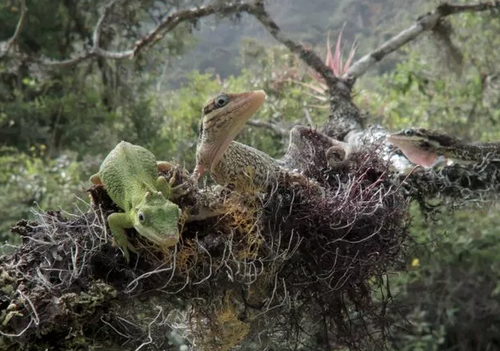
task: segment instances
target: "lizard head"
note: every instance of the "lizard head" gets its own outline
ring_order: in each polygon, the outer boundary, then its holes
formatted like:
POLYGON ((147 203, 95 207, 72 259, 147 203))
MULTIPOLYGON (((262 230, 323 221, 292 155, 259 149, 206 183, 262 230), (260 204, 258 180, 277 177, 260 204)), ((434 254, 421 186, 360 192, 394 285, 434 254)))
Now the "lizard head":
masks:
POLYGON ((179 240, 179 236, 178 223, 181 212, 179 207, 165 198, 161 192, 147 192, 143 199, 135 208, 133 212, 133 217, 134 227, 140 235, 155 244, 161 247, 168 247, 175 246, 179 240))
POLYGON ((247 122, 263 104, 266 98, 265 92, 260 90, 236 94, 222 93, 212 99, 204 106, 203 111, 201 131, 201 137, 198 144, 197 155, 197 169, 200 176, 206 170, 211 170, 222 158, 229 145, 247 122))
POLYGON ((407 158, 413 163, 421 166, 428 167, 435 163, 439 156, 437 151, 442 144, 442 143, 439 139, 439 135, 431 131, 421 128, 409 128, 387 136, 388 141, 400 149, 407 158))

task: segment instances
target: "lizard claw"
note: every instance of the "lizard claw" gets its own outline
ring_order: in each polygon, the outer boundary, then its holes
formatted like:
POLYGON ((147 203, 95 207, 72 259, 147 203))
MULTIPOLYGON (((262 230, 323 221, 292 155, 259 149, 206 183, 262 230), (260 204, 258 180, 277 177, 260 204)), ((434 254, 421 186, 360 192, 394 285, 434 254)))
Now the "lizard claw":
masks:
POLYGON ((184 182, 176 186, 172 186, 175 182, 175 176, 172 176, 168 181, 164 176, 160 176, 157 181, 157 187, 163 194, 168 200, 174 200, 186 195, 191 191, 191 188, 189 182, 184 182))
POLYGON ((172 188, 171 189, 171 197, 174 199, 185 196, 190 193, 192 189, 190 186, 189 182, 184 182, 172 188))
POLYGON ((178 185, 174 186, 175 183, 177 179, 177 177, 179 170, 178 168, 177 168, 173 170, 173 173, 170 179, 169 178, 169 183, 171 191, 171 195, 173 199, 175 199, 186 195, 192 190, 188 181, 185 181, 178 185))
POLYGON ((166 198, 170 200, 179 198, 188 194, 192 190, 188 181, 185 181, 178 185, 174 186, 178 178, 178 174, 181 173, 181 180, 184 178, 182 173, 187 173, 179 171, 179 167, 171 163, 164 161, 158 161, 157 164, 158 171, 161 173, 166 173, 171 172, 170 178, 164 175, 160 175, 157 181, 157 185, 159 190, 163 193, 166 198))

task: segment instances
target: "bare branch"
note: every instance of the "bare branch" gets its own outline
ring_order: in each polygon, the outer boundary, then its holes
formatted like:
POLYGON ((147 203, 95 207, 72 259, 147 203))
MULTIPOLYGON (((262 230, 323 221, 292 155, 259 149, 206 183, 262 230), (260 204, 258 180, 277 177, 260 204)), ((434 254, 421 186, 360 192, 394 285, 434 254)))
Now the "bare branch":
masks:
POLYGON ((27 11, 28 10, 25 3, 25 0, 21 0, 21 14, 14 33, 12 37, 8 40, 6 42, 0 43, 0 58, 6 55, 9 51, 12 46, 17 40, 19 36, 24 25, 27 11))
POLYGON ((119 59, 134 58, 140 52, 147 47, 152 45, 163 38, 165 34, 176 28, 179 24, 215 14, 229 15, 235 13, 248 12, 250 5, 247 3, 221 5, 219 4, 200 7, 179 11, 167 16, 152 30, 145 36, 141 38, 134 44, 133 48, 122 51, 110 51, 102 49, 99 45, 100 36, 106 20, 111 13, 112 8, 119 0, 113 0, 104 7, 103 12, 97 23, 93 33, 93 46, 89 51, 72 58, 60 61, 45 60, 39 61, 43 64, 54 66, 70 66, 97 56, 112 59, 119 59))
POLYGON ((101 32, 103 28, 103 24, 110 14, 112 8, 118 0, 114 0, 104 6, 102 10, 102 14, 99 18, 93 33, 93 47, 97 49, 100 45, 100 38, 101 32))
MULTIPOLYGON (((100 47, 100 36, 107 19, 111 13, 113 6, 120 0, 113 0, 103 8, 103 12, 96 24, 93 34, 93 45, 90 50, 68 59, 57 61, 48 59, 34 60, 39 63, 52 66, 71 66, 97 56, 112 59, 119 59, 132 58, 147 47, 162 39, 165 34, 176 28, 179 24, 215 14, 225 15, 246 12, 256 17, 275 39, 301 58, 305 63, 321 75, 330 89, 334 90, 340 81, 333 73, 313 51, 292 40, 283 33, 278 26, 270 17, 264 7, 263 1, 258 0, 253 4, 248 3, 230 4, 225 5, 217 4, 189 9, 176 12, 166 17, 152 30, 145 36, 139 39, 132 48, 122 51, 108 51, 100 47)), ((451 5, 446 3, 439 6, 432 12, 419 18, 413 26, 394 37, 372 52, 366 55, 356 62, 342 78, 347 82, 353 82, 373 65, 384 57, 417 37, 422 33, 435 27, 441 18, 454 14, 464 12, 476 12, 489 10, 500 7, 499 1, 464 5, 451 5)), ((25 0, 21 0, 22 10, 20 19, 13 37, 6 42, 3 49, 0 53, 0 57, 5 56, 18 37, 25 21, 26 11, 25 0)))
POLYGON ((133 53, 132 49, 120 52, 114 52, 105 50, 100 47, 100 37, 105 24, 106 20, 110 15, 114 6, 119 0, 113 0, 106 5, 105 5, 93 31, 93 42, 92 47, 89 52, 84 53, 72 58, 60 61, 46 60, 40 60, 41 63, 52 66, 70 66, 76 64, 93 57, 97 56, 114 59, 121 59, 131 57, 133 53))
POLYGON ((304 107, 303 109, 305 117, 307 121, 309 126, 312 128, 316 127, 315 126, 315 124, 310 115, 308 109, 304 107))
POLYGON ((115 52, 102 49, 99 45, 100 36, 106 20, 110 14, 113 7, 118 0, 113 0, 104 7, 102 15, 98 20, 93 33, 93 46, 89 51, 76 56, 72 58, 60 61, 44 60, 39 60, 40 63, 53 66, 69 66, 97 56, 112 59, 116 59, 133 58, 144 49, 152 45, 163 38, 165 34, 176 28, 179 24, 215 14, 226 15, 246 12, 256 17, 262 24, 276 39, 304 61, 307 65, 314 69, 324 79, 330 90, 334 90, 339 80, 329 68, 311 49, 307 48, 302 45, 295 42, 285 35, 283 33, 265 10, 262 1, 257 1, 253 4, 248 3, 228 4, 216 4, 179 11, 167 16, 152 30, 145 36, 139 39, 135 44, 133 48, 123 51, 115 52))
POLYGON ((256 17, 261 23, 277 41, 281 43, 300 58, 309 66, 321 75, 328 87, 333 91, 339 80, 329 68, 322 60, 319 56, 315 54, 313 50, 307 48, 300 44, 295 42, 285 35, 274 21, 270 17, 264 7, 263 1, 259 0, 252 6, 248 12, 256 17))
POLYGON ((441 19, 454 14, 465 12, 479 12, 496 9, 500 9, 500 1, 490 1, 475 4, 463 5, 453 5, 448 3, 444 3, 435 8, 433 11, 419 17, 413 25, 387 41, 378 48, 364 56, 353 64, 343 77, 344 80, 353 82, 375 64, 380 61, 389 54, 395 51, 416 38, 424 32, 434 29, 441 19))
POLYGON ((133 56, 137 55, 143 48, 150 45, 163 38, 166 33, 172 30, 183 22, 190 21, 217 13, 222 15, 226 15, 244 12, 248 12, 250 8, 250 4, 246 3, 236 4, 229 3, 231 4, 224 5, 216 4, 179 11, 172 14, 164 18, 156 28, 155 28, 144 37, 137 41, 133 50, 133 56))
POLYGON ((247 124, 255 127, 264 128, 270 130, 276 134, 281 136, 288 137, 289 133, 289 129, 273 123, 262 121, 254 120, 250 120, 246 122, 247 124))

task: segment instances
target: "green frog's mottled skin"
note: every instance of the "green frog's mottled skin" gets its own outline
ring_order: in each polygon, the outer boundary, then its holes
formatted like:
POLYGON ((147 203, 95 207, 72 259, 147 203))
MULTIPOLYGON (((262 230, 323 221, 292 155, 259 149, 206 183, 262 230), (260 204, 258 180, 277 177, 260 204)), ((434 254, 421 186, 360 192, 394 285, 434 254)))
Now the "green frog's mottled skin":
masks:
POLYGON ((124 213, 113 213, 108 216, 108 223, 117 245, 123 252, 125 259, 129 260, 129 249, 135 252, 135 248, 130 244, 125 233, 125 228, 135 228, 140 235, 155 244, 163 248, 175 246, 179 240, 178 220, 181 212, 178 206, 170 201, 172 194, 172 189, 169 182, 163 177, 158 177, 158 170, 164 163, 157 163, 155 156, 145 148, 122 141, 107 155, 100 168, 99 173, 92 176, 90 180, 95 184, 104 184, 108 194, 115 204, 122 209, 124 213))

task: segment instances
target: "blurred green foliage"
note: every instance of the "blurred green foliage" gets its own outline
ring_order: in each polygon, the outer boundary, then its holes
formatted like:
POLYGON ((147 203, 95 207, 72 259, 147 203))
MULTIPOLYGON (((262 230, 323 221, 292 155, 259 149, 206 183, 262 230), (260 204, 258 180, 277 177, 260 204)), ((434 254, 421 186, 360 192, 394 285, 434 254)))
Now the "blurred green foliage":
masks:
MULTIPOLYGON (((429 218, 424 218, 417 207, 412 208, 412 236, 415 241, 408 248, 412 254, 412 260, 407 263, 408 273, 390 277, 391 288, 395 303, 390 317, 395 323, 389 339, 390 349, 431 351, 436 350, 500 350, 500 220, 498 204, 478 203, 464 209, 453 212, 442 209, 429 218)), ((479 15, 467 13, 451 18, 453 30, 452 39, 462 57, 449 57, 456 53, 431 34, 401 51, 407 58, 396 65, 396 69, 379 77, 365 77, 359 82, 356 100, 359 106, 370 111, 374 116, 368 123, 379 123, 393 131, 412 126, 417 126, 435 129, 472 141, 500 141, 500 93, 498 82, 500 67, 497 48, 500 44, 500 18, 497 13, 479 15), (462 59, 462 67, 458 70, 454 63, 462 59)))
POLYGON ((46 146, 42 144, 32 147, 29 153, 21 152, 11 147, 0 147, 0 240, 18 240, 9 236, 9 227, 17 221, 23 218, 31 218, 32 211, 42 211, 42 209, 65 209, 75 213, 88 210, 88 201, 85 191, 86 187, 83 182, 82 175, 89 172, 85 168, 90 162, 77 162, 74 153, 67 153, 56 158, 46 158, 46 146))
POLYGON ((366 87, 355 99, 359 106, 367 109, 377 116, 374 121, 382 124, 391 131, 410 125, 437 129, 467 139, 477 141, 493 141, 500 140, 500 95, 498 74, 500 70, 497 48, 500 44, 500 16, 496 14, 479 16, 476 14, 466 13, 452 18, 451 23, 455 33, 452 38, 462 56, 463 64, 458 72, 453 65, 447 63, 455 60, 444 44, 431 34, 409 48, 402 49, 406 54, 406 60, 397 64, 396 69, 380 77, 364 77, 358 87, 366 87))
MULTIPOLYGON (((15 242, 8 228, 21 218, 32 218, 32 210, 60 209, 74 213, 86 210, 88 177, 97 170, 104 156, 122 139, 147 147, 160 159, 175 160, 190 170, 194 167, 197 133, 202 107, 208 98, 222 91, 266 90, 269 99, 255 118, 285 125, 307 124, 306 110, 315 125, 321 125, 327 117, 326 110, 316 107, 322 104, 308 95, 309 91, 295 81, 312 83, 311 77, 293 54, 283 47, 266 45, 261 39, 244 39, 238 53, 231 47, 231 62, 223 62, 218 55, 212 58, 183 55, 195 43, 188 26, 182 26, 164 39, 164 45, 156 46, 133 62, 97 60, 70 68, 33 72, 22 64, 6 59, 0 61, 0 239, 15 242), (206 71, 184 72, 175 65, 184 58, 206 67, 206 71)), ((407 263, 408 273, 390 277, 392 293, 396 303, 388 317, 396 322, 388 343, 393 350, 500 350, 500 244, 498 206, 486 207, 435 215, 436 220, 424 219, 416 207, 412 209, 414 242, 409 244, 413 259, 407 263)), ((373 115, 368 123, 380 123, 390 130, 413 126, 436 128, 471 140, 500 141, 500 62, 497 51, 500 46, 500 19, 498 14, 463 14, 450 19, 455 32, 451 38, 461 53, 462 69, 445 63, 455 61, 447 55, 454 54, 431 35, 387 58, 378 70, 384 72, 399 58, 396 68, 381 76, 367 75, 356 86, 355 102, 373 115)), ((21 50, 29 54, 56 58, 67 57, 89 43, 99 1, 50 1, 32 0, 26 29, 20 39, 21 50)), ((346 15, 359 14, 358 20, 347 24, 358 31, 358 36, 379 42, 392 33, 385 25, 392 15, 410 16, 408 9, 385 1, 344 1, 338 3, 338 11, 330 16, 325 10, 321 14, 332 27, 339 28, 346 15)), ((130 9, 121 14, 135 26, 110 28, 103 39, 105 45, 118 48, 125 46, 124 40, 137 37, 142 32, 139 23, 149 16, 144 10, 155 3, 131 1, 130 9)), ((247 126, 238 139, 279 158, 285 150, 287 140, 266 129, 247 126)), ((16 0, 0 3, 0 41, 12 36, 19 12, 16 0)), ((324 28, 313 26, 300 37, 323 51, 327 32, 324 28)), ((296 20, 278 8, 276 15, 286 20, 283 26, 296 20)), ((301 22, 301 5, 295 4, 292 9, 301 22)), ((359 54, 371 49, 366 40, 359 54)), ((326 4, 321 0, 307 15, 326 4)), ((224 36, 216 40, 228 44, 224 36)))
POLYGON ((393 350, 461 350, 495 350, 499 348, 500 326, 500 263, 498 259, 500 252, 500 239, 497 231, 500 226, 499 205, 489 208, 457 212, 452 215, 445 213, 433 221, 425 221, 415 205, 412 231, 415 242, 411 245, 412 257, 407 274, 391 277, 392 294, 399 309, 393 311, 392 318, 396 322, 392 329, 391 345, 393 350))

